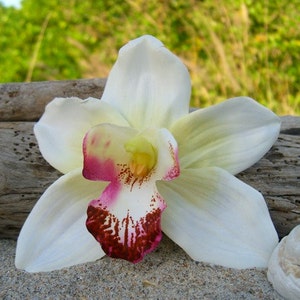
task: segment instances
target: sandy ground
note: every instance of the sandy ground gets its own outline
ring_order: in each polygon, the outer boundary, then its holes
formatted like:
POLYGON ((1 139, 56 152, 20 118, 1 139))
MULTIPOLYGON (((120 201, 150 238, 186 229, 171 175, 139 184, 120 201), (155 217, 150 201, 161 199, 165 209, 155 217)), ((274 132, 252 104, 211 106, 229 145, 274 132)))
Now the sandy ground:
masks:
POLYGON ((11 240, 0 240, 0 299, 122 299, 235 299, 282 299, 274 290, 266 278, 266 270, 249 269, 245 270, 235 270, 196 262, 192 260, 173 242, 164 236, 163 240, 158 248, 144 259, 144 261, 135 265, 127 262, 106 257, 96 262, 80 265, 58 271, 31 274, 15 269, 14 258, 16 242, 11 240))

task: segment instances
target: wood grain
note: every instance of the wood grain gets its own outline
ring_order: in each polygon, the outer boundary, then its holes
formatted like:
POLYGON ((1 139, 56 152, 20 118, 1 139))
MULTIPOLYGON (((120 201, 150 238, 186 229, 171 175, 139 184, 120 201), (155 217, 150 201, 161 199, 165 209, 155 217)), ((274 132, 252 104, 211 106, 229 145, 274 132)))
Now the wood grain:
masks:
POLYGON ((0 84, 0 121, 36 121, 42 114, 46 104, 56 97, 67 97, 76 96, 83 99, 90 97, 100 98, 103 92, 106 80, 104 79, 81 79, 79 80, 55 81, 50 81, 26 83, 16 83, 0 84))
MULTIPOLYGON (((36 202, 47 187, 62 174, 50 167, 40 154, 33 130, 34 121, 40 117, 44 110, 44 106, 56 96, 77 96, 81 98, 94 97, 101 97, 106 80, 94 79, 70 81, 10 84, 0 85, 0 147, 1 151, 0 166, 0 238, 17 238, 20 229, 27 216, 36 202)), ((238 175, 239 178, 258 190, 264 195, 277 231, 281 237, 289 233, 292 228, 300 223, 300 117, 282 117, 282 126, 279 138, 270 151, 255 165, 238 175)))

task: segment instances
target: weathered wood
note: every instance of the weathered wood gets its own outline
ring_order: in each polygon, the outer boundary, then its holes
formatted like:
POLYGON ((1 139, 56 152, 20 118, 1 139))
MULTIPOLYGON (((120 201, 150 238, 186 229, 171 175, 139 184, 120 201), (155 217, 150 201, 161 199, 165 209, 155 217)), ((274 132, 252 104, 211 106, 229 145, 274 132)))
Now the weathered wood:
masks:
POLYGON ((1 151, 0 162, 0 238, 16 238, 21 227, 36 201, 45 189, 49 185, 60 176, 59 172, 55 170, 44 161, 40 154, 35 137, 33 133, 33 122, 0 122, 0 147, 1 151))
MULTIPOLYGON (((31 209, 45 189, 61 175, 44 161, 40 154, 35 137, 32 130, 34 123, 23 120, 38 119, 44 110, 44 105, 51 100, 47 95, 51 87, 44 90, 40 87, 37 91, 38 95, 32 96, 34 100, 30 105, 32 109, 35 105, 39 107, 32 113, 26 108, 28 100, 19 94, 11 95, 11 99, 4 98, 0 99, 0 147, 1 151, 0 162, 0 238, 16 238, 24 221, 31 209), (2 109, 5 109, 8 115, 4 119, 2 109), (9 110, 2 102, 8 101, 9 110), (12 123, 11 120, 20 120, 12 123), (12 109, 16 105, 17 109, 12 109), (39 105, 40 101, 44 104, 39 105)), ((262 192, 267 202, 272 218, 280 236, 286 235, 292 228, 300 223, 300 117, 282 117, 282 129, 278 140, 269 152, 256 164, 237 176, 242 180, 262 192)), ((89 96, 100 97, 103 89, 104 81, 98 81, 99 91, 95 88, 94 80, 86 80, 87 85, 92 87, 90 93, 88 87, 83 87, 80 91, 75 89, 72 93, 72 81, 64 82, 64 94, 55 94, 52 90, 51 95, 60 96, 78 96, 85 99, 89 96)), ((40 86, 52 85, 52 82, 42 82, 40 86)), ((31 88, 37 87, 40 83, 35 83, 31 88)), ((24 90, 21 83, 18 90, 24 90)), ((56 88, 57 81, 52 86, 56 88)), ((28 98, 30 90, 28 85, 28 98)), ((0 86, 0 92, 4 89, 0 86)), ((80 81, 85 86, 84 81, 80 81)))
POLYGON ((90 97, 101 98, 106 80, 104 79, 81 79, 79 80, 55 81, 48 82, 16 83, 0 84, 0 121, 36 121, 42 114, 46 104, 56 97, 67 97, 76 96, 83 99, 90 97))
POLYGON ((282 118, 282 123, 280 136, 270 151, 257 163, 247 170, 239 174, 237 177, 261 192, 264 196, 267 202, 270 213, 278 233, 280 237, 287 235, 296 225, 300 224, 300 117, 295 117, 287 116, 282 118))

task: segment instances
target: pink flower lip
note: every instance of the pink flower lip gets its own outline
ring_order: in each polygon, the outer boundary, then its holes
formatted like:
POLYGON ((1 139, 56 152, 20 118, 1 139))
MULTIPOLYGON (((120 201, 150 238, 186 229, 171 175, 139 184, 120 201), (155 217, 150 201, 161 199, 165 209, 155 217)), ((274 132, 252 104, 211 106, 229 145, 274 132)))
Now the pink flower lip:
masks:
MULTIPOLYGON (((87 212, 88 218, 86 222, 86 226, 89 231, 101 245, 104 252, 110 257, 124 259, 134 263, 141 261, 146 254, 154 250, 162 239, 161 225, 161 214, 166 205, 162 205, 153 209, 137 221, 133 220, 128 211, 127 215, 124 218, 119 220, 116 216, 112 214, 106 206, 100 203, 101 199, 90 202, 87 212)), ((157 199, 153 199, 154 203, 157 199)))

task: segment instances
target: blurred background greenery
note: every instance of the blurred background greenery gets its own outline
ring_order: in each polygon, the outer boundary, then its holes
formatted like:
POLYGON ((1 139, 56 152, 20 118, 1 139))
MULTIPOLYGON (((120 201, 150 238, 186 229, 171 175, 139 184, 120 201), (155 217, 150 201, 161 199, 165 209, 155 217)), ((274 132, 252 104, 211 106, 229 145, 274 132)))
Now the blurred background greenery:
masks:
POLYGON ((231 97, 246 95, 254 98, 279 114, 300 114, 300 69, 299 65, 300 51, 300 0, 234 0, 230 1, 214 0, 163 0, 159 1, 149 0, 84 0, 38 0, 23 0, 19 9, 2 5, 0 0, 0 82, 14 82, 73 79, 98 77, 102 78, 107 77, 116 58, 119 48, 130 40, 144 34, 152 34, 162 41, 170 50, 180 57, 189 69, 192 80, 192 106, 202 107, 216 103, 231 97))

